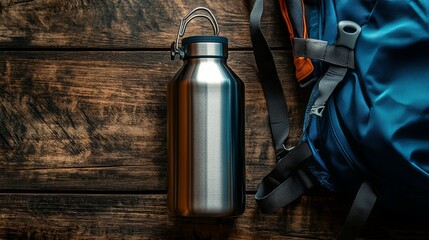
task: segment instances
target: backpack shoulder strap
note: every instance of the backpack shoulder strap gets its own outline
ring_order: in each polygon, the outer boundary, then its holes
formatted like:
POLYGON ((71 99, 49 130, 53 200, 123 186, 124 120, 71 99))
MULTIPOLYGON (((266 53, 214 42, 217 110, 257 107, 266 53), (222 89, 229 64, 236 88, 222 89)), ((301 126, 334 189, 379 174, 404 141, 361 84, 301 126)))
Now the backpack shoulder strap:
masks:
POLYGON ((308 158, 313 155, 307 143, 303 142, 296 147, 289 153, 284 147, 284 143, 288 136, 289 132, 289 126, 287 106, 282 87, 277 72, 273 56, 264 37, 260 28, 260 22, 263 11, 263 0, 256 0, 250 16, 250 25, 253 48, 256 62, 260 76, 260 82, 262 86, 267 104, 272 135, 276 151, 276 155, 278 162, 277 166, 262 181, 255 196, 255 198, 263 212, 269 212, 274 211, 288 204, 296 199, 303 194, 306 189, 312 187, 312 180, 306 172, 302 163, 308 158))
POLYGON ((250 24, 251 36, 254 54, 258 70, 260 75, 259 79, 262 86, 265 97, 268 110, 272 137, 274 142, 276 153, 277 154, 283 150, 283 145, 287 138, 288 138, 289 130, 288 110, 281 84, 277 74, 276 68, 272 53, 269 48, 265 38, 262 33, 260 26, 260 22, 263 11, 263 0, 256 0, 250 16, 250 24))
POLYGON ((357 237, 360 230, 363 226, 368 218, 375 204, 377 199, 377 195, 376 193, 368 182, 363 182, 360 188, 357 193, 351 208, 349 212, 345 222, 337 238, 339 240, 343 240, 354 239, 357 237))

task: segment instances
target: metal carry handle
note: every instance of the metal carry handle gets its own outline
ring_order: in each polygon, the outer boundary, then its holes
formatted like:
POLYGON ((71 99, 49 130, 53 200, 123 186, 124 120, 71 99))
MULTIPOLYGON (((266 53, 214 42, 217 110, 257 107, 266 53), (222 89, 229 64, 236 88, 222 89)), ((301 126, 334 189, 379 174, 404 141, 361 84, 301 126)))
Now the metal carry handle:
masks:
POLYGON ((176 39, 176 41, 171 44, 171 49, 170 51, 171 55, 171 59, 174 60, 176 55, 179 55, 180 59, 183 59, 184 55, 184 51, 179 47, 179 43, 180 37, 183 37, 185 33, 188 23, 192 20, 199 17, 208 19, 212 26, 214 31, 214 35, 217 36, 219 33, 219 26, 217 21, 213 13, 208 8, 202 7, 197 7, 188 13, 180 22, 180 23, 176 39), (202 14, 197 14, 193 15, 193 14, 198 11, 205 11, 210 15, 202 14))

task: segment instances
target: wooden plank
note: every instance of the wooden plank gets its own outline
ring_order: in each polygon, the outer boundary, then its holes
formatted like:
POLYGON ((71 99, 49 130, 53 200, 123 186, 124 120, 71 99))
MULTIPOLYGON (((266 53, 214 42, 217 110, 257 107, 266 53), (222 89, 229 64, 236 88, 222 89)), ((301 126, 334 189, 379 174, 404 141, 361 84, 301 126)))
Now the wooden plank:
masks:
MULTIPOLYGON (((244 214, 235 220, 213 220, 201 219, 184 221, 171 219, 166 212, 166 200, 164 195, 88 195, 22 194, 16 195, 0 194, 0 238, 7 239, 125 239, 133 238, 137 239, 168 239, 172 238, 183 239, 286 239, 334 239, 341 226, 346 214, 346 208, 344 202, 339 202, 333 198, 320 196, 305 196, 289 207, 276 213, 270 214, 262 214, 256 207, 252 195, 247 197, 247 208, 244 214)), ((427 222, 405 219, 399 217, 383 218, 379 216, 372 216, 359 236, 365 239, 425 239, 428 235, 427 222)))
MULTIPOLYGON (((170 61, 168 52, 0 52, 0 189, 47 190, 85 190, 96 191, 121 190, 127 191, 154 190, 164 190, 166 185, 166 84, 182 64, 178 61, 170 61)), ((276 162, 270 136, 265 101, 258 79, 252 53, 248 51, 231 51, 229 64, 246 84, 246 134, 247 182, 248 190, 255 190, 260 180, 276 162)), ((294 142, 300 136, 303 111, 307 97, 306 91, 299 89, 291 74, 293 70, 289 51, 276 51, 275 55, 279 72, 289 104, 292 128, 291 138, 294 142)))
MULTIPOLYGON (((0 47, 5 48, 102 48, 106 49, 145 48, 169 48, 171 43, 175 41, 179 22, 189 11, 198 6, 203 6, 212 9, 219 22, 221 34, 229 38, 231 47, 238 48, 247 48, 251 47, 249 31, 249 17, 252 2, 244 0, 236 1, 221 0, 217 1, 194 0, 158 1, 141 1, 137 0, 123 1, 116 0, 98 1, 74 1, 70 0, 40 1, 29 0, 23 1, 0 0, 0 47)), ((264 16, 262 25, 271 46, 276 47, 289 47, 289 41, 277 2, 273 1, 266 1, 267 12, 264 16)), ((212 34, 211 26, 205 19, 190 23, 186 36, 206 34, 212 34)))

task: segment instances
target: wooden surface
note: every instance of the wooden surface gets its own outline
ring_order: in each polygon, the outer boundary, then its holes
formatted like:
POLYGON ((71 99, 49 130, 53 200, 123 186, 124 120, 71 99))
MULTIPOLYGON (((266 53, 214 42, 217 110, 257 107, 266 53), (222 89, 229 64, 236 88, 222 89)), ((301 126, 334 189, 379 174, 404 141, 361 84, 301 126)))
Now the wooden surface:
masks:
MULTIPOLYGON (((179 21, 192 9, 199 6, 211 8, 218 19, 221 27, 221 34, 232 40, 230 47, 237 48, 251 48, 248 16, 253 1, 240 0, 236 1, 223 0, 215 1, 193 0, 169 1, 112 0, 108 1, 82 0, 75 1, 67 0, 46 0, 42 1, 26 0, 0 0, 0 41, 3 46, 13 48, 43 48, 47 47, 62 48, 98 48, 115 49, 142 48, 146 49, 155 48, 169 48, 171 43, 176 37, 179 21)), ((281 18, 281 14, 267 14, 263 21, 271 46, 276 47, 289 46, 288 35, 278 36, 278 24, 281 18)), ((197 20, 189 25, 187 33, 212 33, 206 22, 197 20)), ((273 9, 277 6, 275 1, 266 1, 268 8, 273 9)))
MULTIPOLYGON (((165 239, 172 238, 210 239, 228 238, 237 239, 331 239, 335 237, 346 215, 349 201, 319 189, 303 197, 291 206, 276 213, 265 215, 258 210, 253 199, 259 181, 275 164, 265 104, 251 50, 248 17, 252 1, 135 1, 62 1, 0 0, 0 239, 41 239, 98 238, 102 239, 141 238, 165 239), (182 63, 170 60, 168 49, 175 36, 180 18, 197 5, 211 8, 218 18, 222 34, 230 39, 230 57, 228 63, 246 84, 246 131, 247 209, 244 215, 235 220, 180 221, 169 218, 166 213, 166 85, 182 63)), ((291 142, 298 140, 308 90, 299 89, 292 75, 291 52, 287 34, 275 1, 267 1, 266 5, 269 10, 263 17, 263 27, 269 43, 273 47, 280 78, 286 94, 291 118, 291 142)), ((423 239, 429 237, 429 231, 425 230, 427 223, 392 216, 387 218, 376 213, 366 225, 361 234, 362 239, 405 238, 423 239)), ((197 21, 191 25, 186 35, 210 34, 206 21, 197 21)))

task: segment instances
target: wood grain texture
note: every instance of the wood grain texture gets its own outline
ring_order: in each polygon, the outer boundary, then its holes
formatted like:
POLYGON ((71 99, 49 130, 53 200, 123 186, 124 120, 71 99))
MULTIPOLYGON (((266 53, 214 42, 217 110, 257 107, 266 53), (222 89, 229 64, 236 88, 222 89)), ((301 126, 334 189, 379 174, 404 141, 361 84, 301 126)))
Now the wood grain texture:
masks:
POLYGON ((255 207, 254 201, 250 195, 247 199, 248 207, 244 215, 235 221, 220 221, 199 219, 195 221, 176 221, 168 217, 166 213, 166 200, 164 195, 58 195, 48 194, 44 195, 30 194, 9 195, 4 194, 0 196, 0 204, 5 207, 0 208, 0 238, 64 239, 89 238, 108 238, 112 239, 139 238, 166 239, 170 238, 187 239, 219 239, 228 237, 234 239, 254 239, 288 237, 298 239, 302 237, 328 238, 333 236, 333 232, 338 229, 333 221, 328 221, 333 216, 329 209, 321 208, 320 204, 329 203, 330 199, 316 198, 311 200, 306 198, 286 211, 268 215, 261 215, 255 207))
MULTIPOLYGON (((257 239, 334 239, 344 221, 350 202, 323 192, 311 192, 286 208, 272 214, 261 214, 255 204, 252 194, 260 180, 275 164, 265 102, 251 51, 248 16, 254 0, 220 1, 190 0, 173 1, 109 0, 0 0, 0 50, 0 65, 0 239, 257 239), (204 220, 184 221, 174 220, 167 216, 165 194, 166 180, 166 85, 182 63, 170 61, 167 49, 175 38, 179 21, 190 10, 198 6, 205 6, 213 10, 220 24, 221 34, 229 38, 232 50, 229 64, 246 84, 246 131, 247 185, 249 192, 246 212, 236 220, 204 220)), ((280 50, 274 52, 280 77, 288 100, 292 126, 291 143, 298 139, 308 92, 298 88, 294 78, 290 50, 288 35, 276 1, 265 1, 267 12, 264 16, 262 26, 270 46, 280 50)), ((428 221, 392 216, 382 217, 377 213, 371 216, 360 235, 364 239, 429 239, 428 221)), ((186 35, 212 34, 205 20, 197 20, 190 24, 186 35)))
MULTIPOLYGON (((164 195, 109 195, 99 194, 95 195, 43 194, 0 194, 0 238, 7 239, 131 239, 226 239, 334 239, 340 228, 346 213, 346 204, 331 197, 321 196, 305 196, 287 208, 272 214, 263 214, 256 208, 253 196, 247 196, 247 208, 244 214, 235 220, 209 220, 205 219, 187 220, 175 220, 169 217, 166 212, 166 200, 164 195)), ((428 236, 429 232, 426 228, 427 222, 421 222, 413 220, 404 221, 397 217, 393 217, 389 219, 373 216, 365 226, 359 238, 368 239, 423 239, 428 236)))
MULTIPOLYGON (((247 48, 251 47, 249 31, 249 20, 250 7, 253 1, 247 0, 231 1, 225 0, 215 1, 193 0, 160 1, 118 0, 104 0, 100 1, 90 0, 45 0, 41 1, 25 0, 0 0, 0 46, 4 48, 112 48, 122 49, 131 48, 169 48, 171 43, 176 39, 179 21, 192 9, 199 6, 208 7, 213 11, 219 22, 221 34, 229 38, 231 48, 247 48)), ((285 25, 282 20, 280 11, 276 1, 265 1, 270 13, 263 16, 263 28, 271 47, 290 47, 285 25)), ((212 34, 211 25, 205 20, 197 20, 189 25, 187 36, 206 34, 212 34)))
MULTIPOLYGON (((54 52, 0 52, 0 189, 94 191, 122 190, 126 191, 165 190, 166 182, 166 84, 182 64, 178 61, 170 61, 168 52, 54 52)), ((252 53, 248 51, 231 51, 229 64, 246 84, 246 149, 248 190, 255 190, 260 180, 276 163, 269 130, 267 112, 262 90, 258 81, 252 53)), ((291 74, 290 52, 276 50, 275 54, 280 77, 288 97, 292 128, 291 139, 296 142, 301 132, 300 128, 307 94, 298 87, 291 74)))

